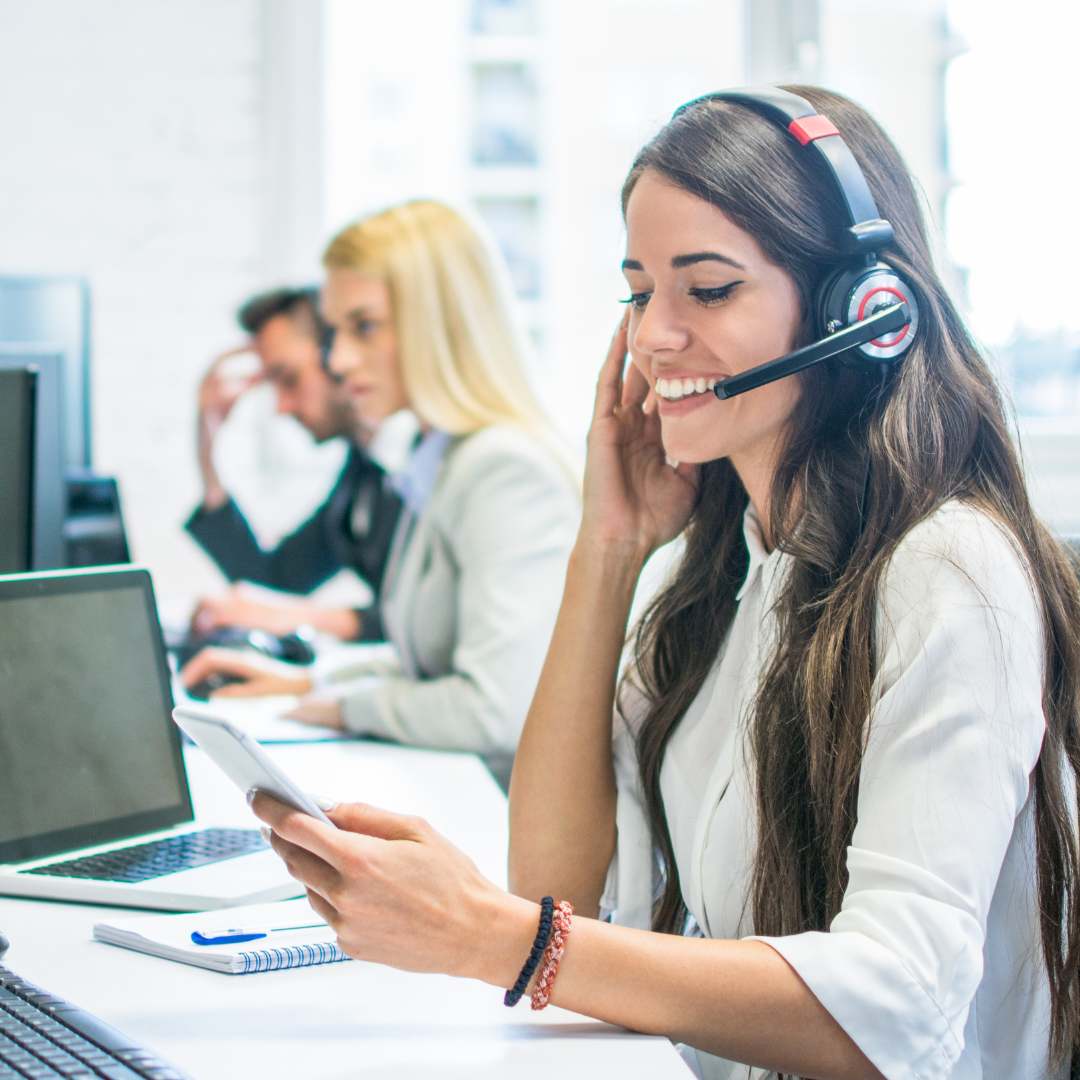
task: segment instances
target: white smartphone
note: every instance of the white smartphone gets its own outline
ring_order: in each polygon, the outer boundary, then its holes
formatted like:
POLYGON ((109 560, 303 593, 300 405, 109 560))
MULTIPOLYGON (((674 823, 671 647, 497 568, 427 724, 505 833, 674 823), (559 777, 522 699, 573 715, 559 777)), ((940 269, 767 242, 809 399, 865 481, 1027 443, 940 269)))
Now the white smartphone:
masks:
POLYGON ((334 825, 317 804, 278 767, 255 739, 222 717, 208 710, 189 705, 175 707, 172 714, 175 723, 246 793, 253 789, 264 791, 280 801, 329 825, 334 825))

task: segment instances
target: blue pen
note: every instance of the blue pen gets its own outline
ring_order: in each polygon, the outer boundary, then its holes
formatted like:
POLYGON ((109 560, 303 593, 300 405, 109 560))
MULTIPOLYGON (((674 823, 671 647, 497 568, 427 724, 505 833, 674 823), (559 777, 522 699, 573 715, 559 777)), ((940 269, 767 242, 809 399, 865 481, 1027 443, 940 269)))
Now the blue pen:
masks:
POLYGON ((203 934, 198 931, 191 932, 191 939, 194 944, 206 946, 213 945, 241 943, 261 939, 272 933, 284 932, 325 927, 326 923, 317 923, 275 928, 269 928, 264 930, 241 928, 229 928, 214 934, 203 934))

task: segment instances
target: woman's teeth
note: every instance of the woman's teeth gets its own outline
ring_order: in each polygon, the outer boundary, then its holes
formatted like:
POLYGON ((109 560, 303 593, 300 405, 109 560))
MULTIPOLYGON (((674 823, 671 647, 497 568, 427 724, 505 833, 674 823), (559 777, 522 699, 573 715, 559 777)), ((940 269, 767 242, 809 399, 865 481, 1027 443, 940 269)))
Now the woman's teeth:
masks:
POLYGON ((712 391, 716 384, 717 379, 700 377, 696 379, 687 378, 677 379, 657 379, 655 386, 655 391, 658 396, 667 400, 675 400, 694 394, 701 394, 712 391))

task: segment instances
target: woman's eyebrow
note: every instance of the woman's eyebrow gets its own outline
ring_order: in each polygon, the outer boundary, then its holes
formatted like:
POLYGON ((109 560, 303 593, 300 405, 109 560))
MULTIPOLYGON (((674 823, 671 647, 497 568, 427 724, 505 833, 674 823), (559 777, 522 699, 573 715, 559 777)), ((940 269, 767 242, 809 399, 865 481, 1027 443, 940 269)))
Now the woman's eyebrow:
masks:
POLYGON ((671 261, 672 268, 678 269, 693 265, 697 263, 708 261, 716 261, 739 270, 746 270, 745 266, 732 258, 717 252, 706 251, 674 256, 671 261))
MULTIPOLYGON (((672 268, 679 269, 706 261, 716 261, 745 272, 746 267, 734 259, 717 252, 704 251, 674 256, 671 261, 672 268)), ((627 258, 622 261, 621 268, 625 270, 643 271, 643 267, 639 260, 627 258)))

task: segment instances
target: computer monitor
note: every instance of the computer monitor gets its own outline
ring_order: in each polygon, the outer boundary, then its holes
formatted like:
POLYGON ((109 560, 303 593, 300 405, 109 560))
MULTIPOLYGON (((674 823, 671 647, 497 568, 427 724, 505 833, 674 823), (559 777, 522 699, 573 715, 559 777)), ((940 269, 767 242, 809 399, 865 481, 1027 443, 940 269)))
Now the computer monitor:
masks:
POLYGON ((31 570, 59 569, 65 565, 64 539, 63 535, 66 504, 63 457, 62 412, 65 353, 57 347, 28 345, 14 346, 0 344, 0 371, 25 371, 28 367, 37 370, 34 416, 32 519, 29 562, 31 570))
POLYGON ((22 573, 31 567, 34 476, 34 427, 37 369, 33 367, 0 370, 0 574, 22 573))
POLYGON ((64 434, 64 463, 69 466, 91 467, 90 380, 90 293, 86 280, 73 276, 18 276, 0 275, 0 341, 12 344, 50 344, 59 347, 64 356, 62 430, 64 434))
POLYGON ((118 483, 115 477, 97 475, 89 471, 77 471, 68 469, 66 475, 67 510, 64 525, 65 557, 67 567, 78 568, 129 563, 131 560, 123 517, 118 483))

